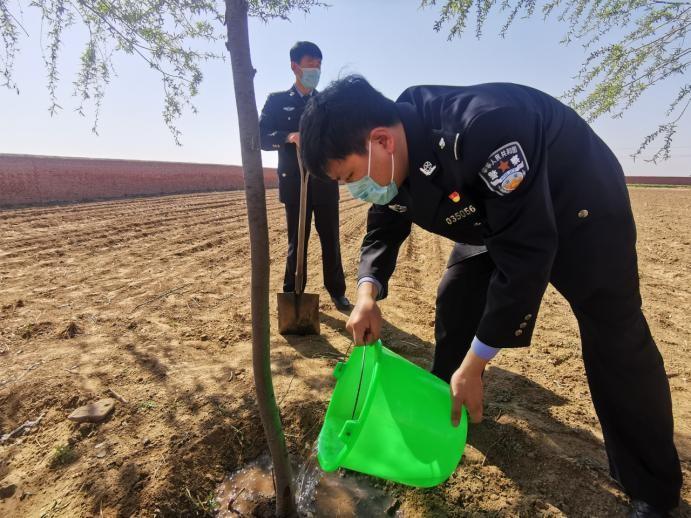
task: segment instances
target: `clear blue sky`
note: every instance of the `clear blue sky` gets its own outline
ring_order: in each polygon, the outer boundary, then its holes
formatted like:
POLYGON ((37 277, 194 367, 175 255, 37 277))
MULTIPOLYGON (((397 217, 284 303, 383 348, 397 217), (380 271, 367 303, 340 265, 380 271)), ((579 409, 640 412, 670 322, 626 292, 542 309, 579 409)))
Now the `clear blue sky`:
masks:
MULTIPOLYGON (((566 27, 553 19, 543 22, 539 15, 529 20, 518 20, 504 40, 497 35, 506 15, 496 12, 487 25, 482 40, 475 39, 473 27, 461 40, 447 41, 446 34, 432 31, 436 9, 419 10, 417 0, 393 1, 333 0, 330 8, 315 9, 310 15, 294 14, 291 21, 249 22, 258 109, 262 106, 268 93, 289 88, 294 79, 289 66, 288 50, 297 39, 317 42, 324 54, 321 86, 345 73, 360 73, 388 97, 395 98, 405 87, 416 84, 442 84, 459 85, 495 81, 524 83, 558 96, 573 84, 572 78, 586 54, 580 45, 558 45, 566 27)), ((92 114, 84 118, 73 112, 77 103, 71 92, 84 39, 83 30, 71 29, 66 35, 60 62, 61 80, 58 99, 63 109, 57 116, 49 117, 46 72, 42 62, 38 10, 24 6, 23 24, 31 36, 22 39, 14 73, 21 94, 0 89, 0 153, 12 153, 236 164, 240 163, 236 112, 229 59, 204 65, 204 80, 195 102, 199 114, 187 113, 179 122, 184 146, 176 146, 161 117, 162 93, 159 77, 135 56, 119 55, 115 61, 118 76, 113 78, 106 94, 100 120, 98 137, 91 132, 92 114)), ((671 94, 683 78, 678 78, 651 91, 620 119, 602 118, 594 124, 596 131, 609 143, 630 175, 691 175, 691 114, 687 114, 673 144, 673 160, 656 165, 627 157, 663 117, 671 94)), ((263 153, 264 165, 276 166, 276 153, 263 153)), ((215 51, 225 53, 222 42, 215 51)))

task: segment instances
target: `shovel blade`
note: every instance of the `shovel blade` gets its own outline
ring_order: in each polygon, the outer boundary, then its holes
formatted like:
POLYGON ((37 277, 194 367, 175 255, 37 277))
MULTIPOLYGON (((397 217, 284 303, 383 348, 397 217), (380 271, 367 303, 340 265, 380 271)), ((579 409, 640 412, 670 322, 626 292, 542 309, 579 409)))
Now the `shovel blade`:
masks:
POLYGON ((311 294, 303 293, 298 295, 294 293, 277 293, 277 299, 278 315, 279 333, 283 335, 301 335, 320 334, 319 309, 319 296, 316 294, 311 294))

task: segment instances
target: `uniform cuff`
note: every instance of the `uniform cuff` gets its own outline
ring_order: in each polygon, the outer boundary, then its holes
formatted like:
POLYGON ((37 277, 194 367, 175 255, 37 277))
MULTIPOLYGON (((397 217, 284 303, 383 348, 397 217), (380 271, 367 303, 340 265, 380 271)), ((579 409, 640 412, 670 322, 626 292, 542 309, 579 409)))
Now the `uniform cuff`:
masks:
POLYGON ((383 285, 375 278, 371 276, 366 276, 359 279, 358 278, 357 288, 359 288, 361 284, 365 282, 369 282, 373 284, 377 287, 377 298, 382 292, 383 285))
POLYGON ((490 347, 476 337, 472 341, 470 350, 474 352, 478 356, 484 360, 488 361, 494 358, 498 353, 502 349, 498 348, 490 347))

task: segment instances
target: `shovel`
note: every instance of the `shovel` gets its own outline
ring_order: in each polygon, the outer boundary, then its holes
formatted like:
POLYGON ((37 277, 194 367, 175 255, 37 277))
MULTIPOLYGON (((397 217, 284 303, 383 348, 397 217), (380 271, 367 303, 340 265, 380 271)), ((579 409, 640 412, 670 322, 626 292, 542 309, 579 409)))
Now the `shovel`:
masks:
POLYGON ((308 176, 302 165, 299 146, 297 146, 297 158, 301 176, 298 230, 298 243, 295 288, 295 293, 278 293, 277 298, 279 333, 283 335, 292 334, 301 335, 320 334, 319 309, 319 295, 303 293, 305 242, 305 232, 308 176))

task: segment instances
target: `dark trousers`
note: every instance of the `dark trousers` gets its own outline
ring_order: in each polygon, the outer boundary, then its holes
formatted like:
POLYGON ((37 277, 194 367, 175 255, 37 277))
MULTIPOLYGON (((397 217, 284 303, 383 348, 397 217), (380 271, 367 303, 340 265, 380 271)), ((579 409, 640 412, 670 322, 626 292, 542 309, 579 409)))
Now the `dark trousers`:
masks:
POLYGON ((494 269, 494 265, 487 252, 448 266, 443 276, 437 291, 435 323, 435 337, 436 345, 432 369, 434 374, 448 383, 454 371, 459 367, 469 348, 484 310, 489 279, 494 269))
MULTIPOLYGON (((642 500, 659 508, 669 510, 678 505, 681 483, 680 464, 673 440, 673 420, 670 390, 662 359, 641 310, 635 243, 635 228, 622 221, 617 230, 597 246, 583 247, 574 242, 562 242, 553 269, 552 282, 570 303, 578 322, 581 335, 583 358, 592 399, 602 428, 611 474, 623 487, 631 498, 642 500)), ((494 267, 488 253, 448 266, 438 289, 435 329, 436 347, 433 368, 434 374, 447 381, 460 364, 468 350, 484 308, 488 283, 494 267)))
MULTIPOLYGON (((304 290, 307 277, 307 263, 306 259, 311 226, 312 213, 314 212, 315 226, 321 242, 324 284, 331 297, 338 297, 345 294, 345 281, 341 257, 339 235, 339 207, 338 203, 312 205, 308 203, 306 216, 305 249, 305 271, 303 285, 304 290)), ((285 204, 288 234, 288 250, 283 288, 283 292, 295 292, 295 276, 297 260, 299 204, 285 204)))

